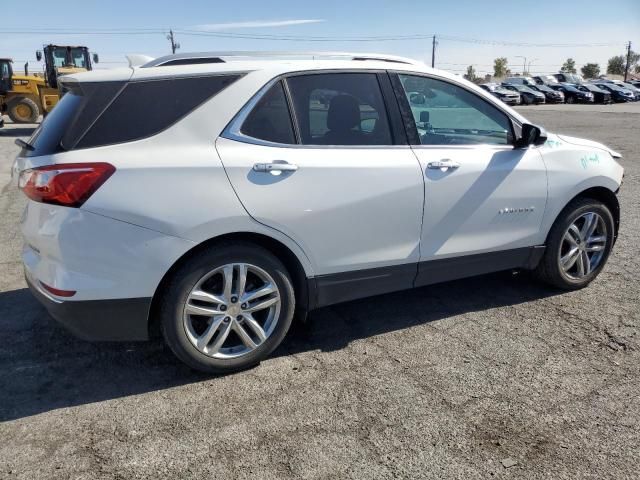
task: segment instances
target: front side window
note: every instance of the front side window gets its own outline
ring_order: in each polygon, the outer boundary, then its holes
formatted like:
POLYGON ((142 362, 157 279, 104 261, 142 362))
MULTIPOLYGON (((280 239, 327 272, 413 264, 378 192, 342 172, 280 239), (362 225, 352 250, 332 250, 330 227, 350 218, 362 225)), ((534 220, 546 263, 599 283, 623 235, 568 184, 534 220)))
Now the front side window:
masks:
POLYGON ((300 132, 301 143, 305 145, 362 145, 391 145, 393 141, 385 106, 377 77, 374 73, 331 73, 294 76, 287 79, 300 132))
POLYGON ((422 145, 462 145, 485 144, 507 145, 513 143, 512 125, 508 116, 497 108, 470 91, 448 82, 425 77, 400 74, 399 78, 413 115, 420 139, 422 145))

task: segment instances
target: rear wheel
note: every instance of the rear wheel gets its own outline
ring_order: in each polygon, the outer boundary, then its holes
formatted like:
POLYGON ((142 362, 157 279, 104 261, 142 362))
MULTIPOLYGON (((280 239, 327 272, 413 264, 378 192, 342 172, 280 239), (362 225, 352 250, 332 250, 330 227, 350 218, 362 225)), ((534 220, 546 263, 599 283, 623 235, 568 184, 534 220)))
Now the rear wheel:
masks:
POLYGON ((604 266, 609 256, 613 244, 614 234, 614 221, 611 213, 605 205, 597 200, 586 198, 579 198, 570 203, 560 215, 550 231, 544 256, 536 270, 537 277, 550 284, 563 289, 572 290, 583 288, 596 278, 604 266))
POLYGON ((8 105, 7 114, 14 123, 36 123, 40 114, 38 106, 32 99, 26 97, 22 97, 11 100, 8 105))
POLYGON ((161 300, 160 313, 164 338, 177 357, 193 368, 210 373, 224 373, 239 370, 256 365, 265 358, 281 343, 291 324, 295 306, 294 290, 288 273, 282 263, 268 251, 250 244, 223 246, 203 252, 187 261, 175 274, 167 287, 161 300))

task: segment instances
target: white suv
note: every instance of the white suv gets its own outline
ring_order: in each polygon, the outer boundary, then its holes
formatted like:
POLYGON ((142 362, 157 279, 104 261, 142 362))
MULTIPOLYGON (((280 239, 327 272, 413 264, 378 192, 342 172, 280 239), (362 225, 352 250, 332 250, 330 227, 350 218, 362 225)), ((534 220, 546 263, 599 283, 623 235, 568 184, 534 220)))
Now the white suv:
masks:
POLYGON ((316 55, 312 59, 247 57, 236 54, 173 55, 136 67, 64 76, 65 96, 23 147, 15 165, 20 187, 29 199, 21 224, 25 240, 23 258, 28 286, 54 317, 83 339, 144 340, 159 330, 174 353, 191 367, 212 372, 232 371, 256 364, 281 343, 295 316, 319 307, 378 294, 507 269, 530 269, 557 288, 583 288, 601 272, 617 236, 620 212, 616 195, 624 174, 617 153, 598 143, 543 131, 481 89, 458 77, 397 57, 316 55))

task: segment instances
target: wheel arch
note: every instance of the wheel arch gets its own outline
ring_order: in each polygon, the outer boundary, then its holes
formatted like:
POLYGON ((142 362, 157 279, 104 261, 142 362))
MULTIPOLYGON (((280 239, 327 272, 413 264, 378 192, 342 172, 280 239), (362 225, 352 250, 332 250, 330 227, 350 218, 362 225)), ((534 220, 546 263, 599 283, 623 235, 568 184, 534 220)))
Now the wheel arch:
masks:
MULTIPOLYGON (((553 226, 569 205, 575 200, 579 198, 590 198, 600 201, 607 206, 613 216, 614 222, 614 243, 616 240, 618 235, 620 222, 620 208, 619 201, 615 192, 604 186, 594 186, 581 191, 568 200, 564 206, 556 216, 551 224, 553 226)), ((550 226, 546 236, 545 243, 547 243, 551 228, 550 226)))
POLYGON ((206 249, 213 248, 217 245, 241 242, 253 244, 266 249, 282 262, 291 276, 296 297, 296 314, 304 315, 311 309, 314 303, 312 296, 316 294, 311 291, 309 281, 302 263, 295 253, 286 245, 277 239, 261 233, 251 232, 236 232, 221 235, 204 241, 196 245, 177 259, 167 271, 159 283, 153 295, 148 317, 148 329, 150 337, 156 337, 160 336, 160 330, 158 310, 161 296, 174 272, 186 261, 206 249))

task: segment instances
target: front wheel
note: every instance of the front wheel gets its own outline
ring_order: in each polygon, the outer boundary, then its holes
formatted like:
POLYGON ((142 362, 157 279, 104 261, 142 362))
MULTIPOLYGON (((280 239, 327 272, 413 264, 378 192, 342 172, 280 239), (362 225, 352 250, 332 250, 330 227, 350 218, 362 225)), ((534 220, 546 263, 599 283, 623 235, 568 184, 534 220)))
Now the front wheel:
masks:
POLYGON ((554 286, 568 290, 576 290, 586 286, 597 277, 608 259, 614 240, 614 222, 612 214, 604 204, 596 200, 588 198, 580 198, 571 202, 562 212, 552 227, 548 237, 544 256, 535 272, 540 279, 554 286))
POLYGON ((294 290, 288 272, 281 262, 268 251, 252 244, 237 244, 214 247, 191 258, 176 271, 164 292, 160 305, 160 315, 163 334, 166 342, 178 358, 193 368, 210 373, 226 373, 254 366, 269 355, 282 341, 291 325, 295 306, 294 290))
POLYGON ((17 124, 32 123, 36 123, 40 114, 39 107, 32 99, 26 97, 14 98, 9 102, 7 110, 8 115, 13 122, 17 124))

